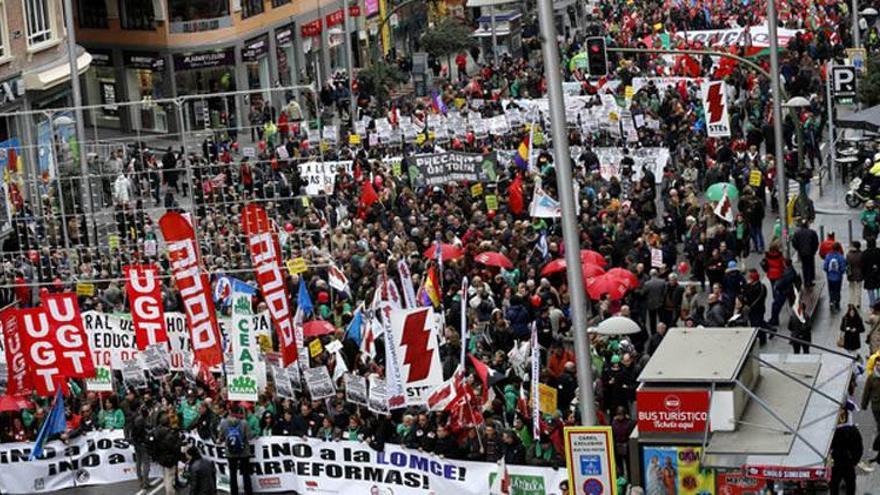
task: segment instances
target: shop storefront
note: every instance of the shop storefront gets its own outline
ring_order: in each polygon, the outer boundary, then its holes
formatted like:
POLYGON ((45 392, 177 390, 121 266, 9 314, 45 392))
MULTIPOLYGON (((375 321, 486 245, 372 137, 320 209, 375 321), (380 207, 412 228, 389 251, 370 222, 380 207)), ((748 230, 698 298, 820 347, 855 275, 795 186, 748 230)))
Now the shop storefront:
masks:
POLYGON ((132 128, 144 131, 161 132, 168 132, 169 109, 152 102, 166 97, 164 89, 166 75, 165 60, 156 52, 135 52, 125 51, 123 55, 127 93, 129 101, 141 101, 142 103, 131 110, 132 128))
POLYGON ((276 52, 279 81, 282 86, 291 86, 299 83, 296 64, 296 57, 294 45, 294 24, 281 27, 275 30, 276 44, 276 52))
MULTIPOLYGON (((177 54, 173 55, 177 92, 181 95, 196 95, 228 92, 236 89, 234 73, 235 69, 235 58, 234 49, 230 47, 225 49, 203 52, 177 54)), ((186 115, 189 126, 198 129, 222 127, 228 116, 235 114, 235 97, 215 97, 187 100, 186 115)))
POLYGON ((88 50, 92 57, 91 69, 87 73, 85 79, 85 87, 87 94, 87 101, 102 105, 98 111, 88 112, 87 117, 89 123, 104 127, 117 129, 121 127, 120 110, 118 103, 121 99, 120 94, 120 88, 117 79, 117 72, 113 63, 113 50, 93 49, 88 50))
MULTIPOLYGON (((274 85, 270 75, 269 62, 269 35, 265 34, 256 38, 245 41, 241 54, 245 69, 247 78, 248 89, 253 90, 257 90, 270 88, 274 85)), ((262 101, 267 101, 269 97, 269 92, 263 92, 250 94, 250 100, 252 104, 262 101)))
POLYGON ((302 50, 305 56, 305 62, 306 70, 311 81, 322 81, 326 79, 321 66, 322 62, 322 43, 321 36, 323 29, 323 19, 319 18, 301 25, 302 50))

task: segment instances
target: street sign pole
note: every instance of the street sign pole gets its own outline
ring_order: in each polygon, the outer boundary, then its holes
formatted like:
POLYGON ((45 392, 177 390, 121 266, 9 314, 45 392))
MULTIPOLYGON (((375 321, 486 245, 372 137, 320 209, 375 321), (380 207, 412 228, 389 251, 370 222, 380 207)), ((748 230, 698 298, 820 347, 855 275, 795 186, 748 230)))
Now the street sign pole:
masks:
POLYGON ((595 425, 596 420, 594 398, 591 354, 587 331, 587 313, 589 309, 580 268, 575 268, 581 266, 579 234, 574 196, 571 162, 561 81, 559 69, 560 65, 556 31, 554 23, 552 0, 538 0, 538 14, 545 76, 547 81, 552 138, 555 157, 555 165, 561 210, 561 217, 566 265, 570 267, 567 271, 567 279, 571 301, 572 331, 574 337, 577 366, 578 404, 582 424, 586 426, 595 425))
MULTIPOLYGON (((831 87, 834 73, 833 70, 833 61, 827 62, 826 79, 826 94, 829 130, 830 162, 830 180, 833 186, 836 181, 836 139, 834 125, 834 105, 831 87)), ((820 186, 821 184, 821 173, 820 175, 820 186)))

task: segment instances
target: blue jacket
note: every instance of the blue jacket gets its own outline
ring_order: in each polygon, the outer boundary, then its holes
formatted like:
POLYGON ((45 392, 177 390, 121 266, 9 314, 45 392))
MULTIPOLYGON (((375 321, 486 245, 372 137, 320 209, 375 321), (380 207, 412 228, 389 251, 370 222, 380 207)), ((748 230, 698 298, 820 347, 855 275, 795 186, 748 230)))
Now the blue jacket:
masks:
POLYGON ((841 282, 845 273, 847 264, 845 257, 839 252, 834 251, 826 255, 823 266, 823 270, 826 272, 827 280, 830 282, 841 282))

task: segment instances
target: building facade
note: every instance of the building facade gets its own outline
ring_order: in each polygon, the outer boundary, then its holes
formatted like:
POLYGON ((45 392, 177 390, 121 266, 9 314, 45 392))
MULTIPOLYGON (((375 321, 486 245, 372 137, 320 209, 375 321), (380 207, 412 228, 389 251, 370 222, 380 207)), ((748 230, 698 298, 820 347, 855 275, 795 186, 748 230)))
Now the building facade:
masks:
MULTIPOLYGON (((48 110, 71 106, 70 70, 62 0, 0 0, 0 163, 3 167, 4 174, 0 189, 0 239, 11 230, 12 203, 18 195, 27 197, 34 181, 24 181, 25 177, 36 177, 50 172, 52 132, 48 110), (10 157, 16 157, 17 165, 9 166, 10 157)), ((89 67, 92 56, 79 47, 75 54, 78 72, 82 75, 89 67)))
MULTIPOLYGON (((88 103, 104 105, 94 118, 99 126, 156 133, 175 132, 181 120, 186 122, 186 129, 198 129, 226 124, 231 127, 248 125, 249 107, 257 101, 271 98, 276 107, 290 96, 280 92, 198 98, 192 96, 308 84, 314 81, 325 81, 345 68, 342 0, 74 0, 76 4, 77 40, 91 54, 93 69, 87 74, 84 92, 88 103), (189 97, 179 111, 176 103, 150 104, 154 100, 171 99, 185 95, 189 97), (140 102, 132 108, 118 103, 124 102, 140 102)), ((359 66, 369 51, 369 37, 364 27, 379 17, 380 0, 358 0, 349 3, 351 18, 349 29, 355 66, 359 66)))

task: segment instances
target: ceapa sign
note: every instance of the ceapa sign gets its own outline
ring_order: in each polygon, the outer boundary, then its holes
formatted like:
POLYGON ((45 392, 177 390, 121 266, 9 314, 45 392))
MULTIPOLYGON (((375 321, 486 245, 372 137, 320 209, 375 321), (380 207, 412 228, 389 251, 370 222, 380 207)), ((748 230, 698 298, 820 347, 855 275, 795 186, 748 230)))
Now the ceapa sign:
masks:
POLYGON ((658 390, 639 389, 637 393, 638 425, 640 432, 686 433, 704 433, 708 419, 709 407, 709 392, 705 390, 670 389, 658 390))

